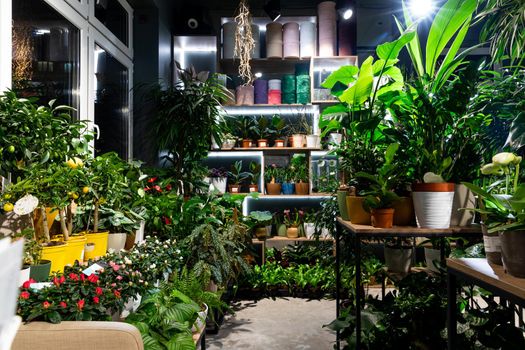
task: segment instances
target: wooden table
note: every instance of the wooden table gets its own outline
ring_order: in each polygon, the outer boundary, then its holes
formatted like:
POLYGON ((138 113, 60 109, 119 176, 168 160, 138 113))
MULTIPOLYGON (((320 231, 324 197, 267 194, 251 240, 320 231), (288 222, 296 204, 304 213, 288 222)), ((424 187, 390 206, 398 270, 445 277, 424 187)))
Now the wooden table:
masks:
POLYGON ((460 259, 447 259, 447 280, 448 302, 447 314, 448 322, 448 346, 449 350, 456 349, 457 323, 457 315, 456 311, 457 297, 457 280, 460 279, 464 281, 481 287, 497 295, 522 307, 525 307, 525 279, 517 278, 506 274, 502 266, 490 264, 486 259, 464 258, 460 259))
POLYGON ((204 350, 206 349, 206 326, 204 323, 204 325, 201 330, 200 330, 192 335, 193 341, 196 346, 197 349, 204 350), (199 346, 200 344, 200 348, 199 346))
MULTIPOLYGON (((340 313, 340 290, 341 286, 340 265, 340 240, 345 232, 350 234, 353 239, 356 264, 356 345, 356 349, 360 349, 361 335, 361 296, 359 292, 361 285, 361 241, 364 239, 406 238, 414 238, 418 237, 429 238, 441 238, 441 260, 445 261, 444 241, 446 237, 481 237, 481 228, 477 225, 466 227, 452 227, 445 229, 435 229, 421 228, 410 226, 396 226, 388 229, 378 228, 368 225, 357 225, 338 217, 337 219, 335 243, 336 245, 336 316, 339 317, 340 313)), ((336 333, 336 349, 340 348, 339 332, 336 333)))

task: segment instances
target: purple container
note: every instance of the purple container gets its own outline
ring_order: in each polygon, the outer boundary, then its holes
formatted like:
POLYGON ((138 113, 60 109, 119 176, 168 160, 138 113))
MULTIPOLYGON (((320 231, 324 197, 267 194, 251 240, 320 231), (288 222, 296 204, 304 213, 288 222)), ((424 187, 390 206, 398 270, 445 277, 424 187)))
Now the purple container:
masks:
POLYGON ((258 79, 254 81, 255 99, 255 104, 268 104, 268 81, 263 79, 258 79))

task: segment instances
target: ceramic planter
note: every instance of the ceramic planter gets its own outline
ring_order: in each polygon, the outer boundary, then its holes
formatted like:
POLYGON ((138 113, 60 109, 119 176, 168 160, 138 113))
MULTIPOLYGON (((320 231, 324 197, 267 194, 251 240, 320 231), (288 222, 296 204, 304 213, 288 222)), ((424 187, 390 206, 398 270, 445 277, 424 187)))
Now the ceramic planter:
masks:
POLYGON ((40 260, 40 263, 35 265, 31 265, 30 268, 30 273, 29 277, 33 279, 38 282, 43 282, 47 281, 51 271, 51 261, 49 260, 40 260))
POLYGON ((66 253, 65 255, 67 243, 63 242, 51 242, 51 243, 42 247, 41 259, 51 261, 51 273, 56 272, 62 272, 65 265, 66 259, 66 253))
POLYGON ((363 207, 365 197, 351 196, 347 196, 346 199, 347 207, 347 211, 349 219, 353 224, 362 225, 371 225, 371 218, 370 213, 366 212, 363 207))
POLYGON ((315 223, 304 223, 304 230, 306 238, 311 239, 315 236, 315 223))
POLYGON ((192 333, 199 332, 205 328, 207 316, 209 311, 208 306, 204 304, 201 311, 198 312, 198 316, 193 326, 192 327, 192 333))
POLYGON ((308 195, 309 193, 309 187, 310 187, 309 183, 305 182, 297 182, 299 183, 295 183, 295 190, 297 195, 308 195))
POLYGON ((395 209, 387 208, 385 209, 372 209, 371 212, 371 222, 372 226, 379 228, 392 228, 393 226, 393 221, 395 209))
POLYGON ((280 224, 277 228, 277 232, 278 236, 285 237, 287 236, 287 228, 285 224, 280 224))
POLYGON ((224 194, 226 192, 227 184, 227 177, 211 177, 210 180, 210 186, 213 187, 212 190, 214 189, 218 191, 220 194, 224 194))
POLYGON ((83 262, 84 258, 84 250, 87 239, 85 235, 75 236, 71 236, 67 242, 68 242, 65 253, 65 265, 74 265, 75 261, 83 262))
POLYGON ((411 264, 413 251, 412 247, 391 247, 385 246, 384 251, 385 263, 389 271, 397 273, 406 274, 410 271, 411 264))
POLYGON ((413 185, 413 200, 418 227, 424 228, 445 229, 450 227, 450 220, 452 211, 452 207, 454 195, 454 183, 419 183, 413 185))
POLYGON ((284 147, 285 145, 285 140, 277 139, 279 140, 275 140, 274 145, 274 147, 284 147))
POLYGON ((30 279, 30 266, 28 266, 24 265, 20 271, 19 279, 18 284, 19 287, 23 285, 22 284, 30 279))
POLYGON ((269 144, 267 139, 259 139, 258 141, 257 139, 257 144, 259 148, 268 147, 269 147, 269 144))
POLYGON ((212 150, 216 150, 220 148, 214 137, 212 135, 211 140, 211 148, 212 150))
POLYGON ((285 195, 290 195, 294 194, 294 183, 282 183, 282 193, 285 195))
POLYGON ((258 185, 254 184, 250 184, 249 187, 249 191, 250 193, 254 193, 259 192, 259 190, 258 185))
POLYGON ((497 232, 492 233, 488 233, 486 225, 482 223, 481 227, 483 235, 484 248, 486 256, 487 262, 498 265, 502 265, 501 243, 501 239, 499 233, 497 232))
POLYGON ((472 224, 475 216, 473 211, 469 210, 460 210, 460 208, 467 208, 474 209, 476 206, 476 199, 474 193, 470 190, 463 184, 456 184, 451 216, 450 225, 453 226, 468 226, 472 224))
POLYGON ((235 194, 241 193, 241 186, 239 185, 229 185, 229 192, 235 194))
POLYGON ((307 135, 306 138, 306 147, 309 148, 316 149, 320 148, 320 136, 318 135, 307 135))
POLYGON ((425 247, 424 249, 425 255, 425 261, 426 265, 430 270, 435 272, 439 272, 439 269, 435 266, 437 265, 438 267, 441 260, 441 250, 439 249, 434 249, 425 247))
POLYGON ((127 234, 125 233, 110 233, 108 237, 108 243, 107 250, 110 251, 110 250, 118 252, 124 248, 126 242, 127 234))
POLYGON ((298 227, 288 227, 287 230, 287 237, 290 238, 298 238, 299 236, 299 232, 298 227))
POLYGON ((499 233, 501 240, 501 253, 503 265, 507 273, 514 277, 525 278, 525 230, 518 230, 514 231, 507 231, 499 233))
POLYGON ((242 142, 242 148, 250 148, 252 145, 252 140, 250 139, 243 139, 242 142))
POLYGON ((279 183, 267 183, 266 186, 267 194, 270 195, 280 195, 281 193, 281 184, 279 183))
POLYGON ((303 148, 305 143, 305 135, 299 134, 296 134, 292 135, 292 147, 295 148, 303 148))
POLYGON ((92 233, 88 233, 86 236, 87 239, 86 244, 90 246, 86 246, 84 259, 87 260, 91 259, 95 259, 105 255, 107 251, 108 240, 109 232, 105 231, 106 232, 92 233))
POLYGON ((221 149, 225 149, 227 150, 235 148, 236 140, 232 139, 226 139, 228 140, 224 140, 221 146, 221 149))
POLYGON ((414 226, 416 222, 415 217, 413 201, 412 197, 400 197, 400 200, 396 202, 393 206, 394 210, 395 210, 394 215, 394 220, 393 224, 396 226, 414 226))
POLYGON ((255 235, 259 240, 263 240, 267 238, 267 228, 265 227, 256 227, 254 230, 255 235))
POLYGON ((349 221, 350 219, 347 207, 347 202, 346 198, 348 194, 348 191, 344 190, 338 190, 337 193, 337 200, 339 209, 339 213, 342 219, 346 221, 349 221))

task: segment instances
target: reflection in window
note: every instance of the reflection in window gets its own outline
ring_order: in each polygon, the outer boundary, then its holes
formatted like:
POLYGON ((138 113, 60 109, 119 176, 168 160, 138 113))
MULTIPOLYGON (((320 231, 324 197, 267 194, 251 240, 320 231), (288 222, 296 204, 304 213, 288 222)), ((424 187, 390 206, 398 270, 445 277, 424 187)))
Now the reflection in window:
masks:
POLYGON ((128 137, 129 117, 130 117, 128 91, 129 93, 129 73, 127 68, 100 46, 96 45, 94 58, 95 108, 95 122, 99 127, 100 131, 98 139, 95 142, 95 151, 97 155, 112 151, 117 152, 122 158, 127 159, 127 149, 129 141, 128 137))
POLYGON ((95 5, 95 17, 102 23, 118 38, 126 45, 128 45, 128 13, 118 0, 96 0, 95 5))
POLYGON ((39 99, 38 103, 47 104, 48 100, 57 99, 57 104, 64 104, 79 108, 79 95, 80 31, 54 9, 41 0, 18 0, 13 2, 13 88, 20 96, 29 97, 33 96, 39 99))

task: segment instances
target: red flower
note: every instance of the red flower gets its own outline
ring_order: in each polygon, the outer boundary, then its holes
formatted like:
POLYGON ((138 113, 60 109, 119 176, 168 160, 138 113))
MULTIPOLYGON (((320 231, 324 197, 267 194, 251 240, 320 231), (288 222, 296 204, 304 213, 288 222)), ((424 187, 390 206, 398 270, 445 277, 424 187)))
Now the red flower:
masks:
POLYGON ((173 224, 172 223, 172 221, 169 217, 163 216, 164 223, 167 225, 173 224))
POLYGON ((160 186, 159 185, 155 185, 153 188, 158 192, 160 192, 158 193, 162 192, 162 190, 160 186))
POLYGON ((156 181, 157 179, 157 177, 153 177, 153 178, 148 179, 148 183, 152 183, 156 181))
POLYGON ((144 191, 148 192, 149 191, 152 189, 148 186, 144 188, 144 191))
POLYGON ((23 299, 28 299, 30 295, 30 293, 26 291, 22 291, 20 294, 20 298, 23 299))
POLYGON ((92 275, 88 276, 88 281, 92 283, 98 283, 96 282, 100 279, 99 278, 96 274, 90 274, 92 275))
POLYGON ((81 273, 83 274, 80 274, 81 281, 84 282, 86 278, 85 279, 85 274, 81 273))
POLYGON ((79 280, 79 276, 78 275, 74 273, 70 273, 69 276, 70 279, 74 281, 78 281, 79 280))
POLYGON ((66 277, 62 276, 59 278, 55 276, 53 279, 53 283, 57 286, 58 286, 63 283, 65 282, 65 278, 66 277))
POLYGON ((31 284, 37 282, 33 279, 28 279, 30 280, 25 281, 22 286, 22 287, 26 289, 27 289, 28 287, 29 289, 31 284))
POLYGON ((51 305, 48 301, 44 301, 46 302, 43 302, 43 307, 44 309, 48 309, 51 305))
POLYGON ((120 291, 116 290, 115 289, 114 294, 116 298, 120 298, 121 296, 120 291))
POLYGON ((172 189, 172 185, 170 184, 168 184, 165 189, 168 191, 171 191, 172 189))
POLYGON ((95 304, 99 304, 99 297, 95 296, 94 298, 93 296, 93 301, 95 304))
POLYGON ((82 299, 78 301, 77 304, 77 308, 81 311, 83 308, 85 304, 85 303, 84 299, 82 299))
POLYGON ((63 308, 67 308, 67 304, 63 301, 62 301, 58 304, 63 308))
POLYGON ((96 295, 100 295, 103 294, 103 289, 101 287, 97 287, 95 290, 96 295))

